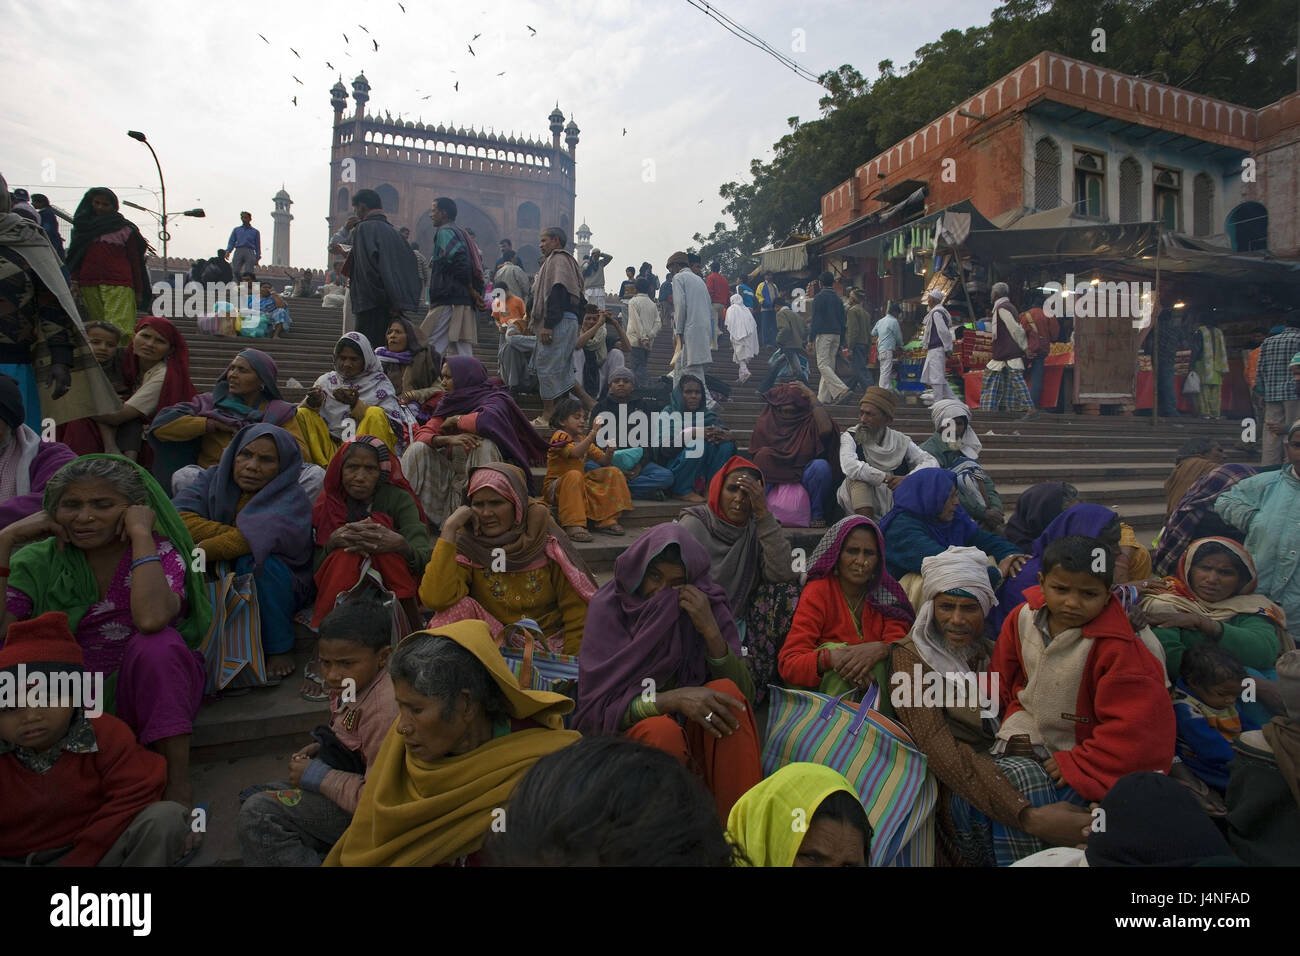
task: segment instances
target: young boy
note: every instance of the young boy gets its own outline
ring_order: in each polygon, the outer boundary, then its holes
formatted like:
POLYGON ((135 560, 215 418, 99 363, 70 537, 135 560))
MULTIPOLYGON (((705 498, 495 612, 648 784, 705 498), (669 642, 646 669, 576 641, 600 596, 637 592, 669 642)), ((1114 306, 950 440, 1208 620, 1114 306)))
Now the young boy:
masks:
POLYGON ((387 667, 390 651, 390 617, 379 605, 364 601, 340 605, 322 620, 317 648, 322 679, 330 695, 331 724, 312 733, 315 740, 290 758, 287 782, 270 783, 243 802, 237 828, 246 866, 318 866, 351 822, 367 773, 398 713, 387 667))
MULTIPOLYGON (((63 612, 49 612, 27 621, 10 623, 0 657, 0 677, 22 695, 19 701, 0 701, 0 865, 119 866, 170 866, 180 858, 190 831, 187 810, 178 803, 160 801, 166 782, 166 762, 162 756, 139 745, 127 724, 110 714, 88 718, 82 706, 26 706, 34 672, 45 673, 48 692, 54 692, 56 675, 72 675, 80 686, 84 659, 63 612), (25 665, 28 687, 16 687, 19 664, 25 665)), ((48 703, 82 703, 46 699, 48 703)))
MULTIPOLYGON (((117 327, 101 320, 86 323, 85 330, 91 350, 120 399, 124 401, 133 393, 126 380, 122 362, 121 332, 117 327)), ((138 418, 119 426, 98 425, 101 440, 106 453, 114 454, 123 453, 134 459, 138 454, 142 444, 144 422, 138 418)))
POLYGON ((1246 671, 1233 655, 1213 641, 1205 641, 1184 650, 1180 667, 1180 679, 1172 696, 1177 730, 1176 750, 1180 759, 1195 775, 1220 792, 1227 790, 1229 775, 1229 762, 1233 755, 1232 743, 1243 731, 1257 729, 1252 722, 1244 721, 1237 707, 1237 700, 1242 691, 1246 671))
POLYGON ((1038 586, 1025 591, 1025 601, 1004 623, 991 664, 998 677, 1003 717, 994 753, 1006 753, 1012 738, 1026 737, 1055 786, 1069 785, 1083 799, 1098 802, 1122 775, 1142 771, 1169 772, 1174 755, 1175 721, 1164 681, 1164 665, 1134 632, 1120 602, 1110 591, 1114 570, 1112 553, 1101 541, 1073 534, 1051 544, 1044 553, 1038 586))

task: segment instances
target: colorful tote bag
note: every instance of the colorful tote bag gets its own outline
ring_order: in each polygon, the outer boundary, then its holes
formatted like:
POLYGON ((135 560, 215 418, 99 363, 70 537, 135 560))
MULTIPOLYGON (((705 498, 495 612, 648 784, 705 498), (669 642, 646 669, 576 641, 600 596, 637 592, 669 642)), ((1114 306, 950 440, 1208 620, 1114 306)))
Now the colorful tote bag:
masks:
MULTIPOLYGON (((540 626, 532 619, 522 619, 505 628, 497 639, 504 642, 501 651, 509 668, 523 688, 557 693, 575 699, 579 672, 578 657, 546 650, 540 626), (523 644, 519 649, 512 644, 523 644)), ((565 715, 566 727, 571 715, 565 715)))
POLYGON ((236 574, 228 570, 230 564, 222 562, 217 565, 217 577, 206 582, 213 609, 212 625, 199 648, 205 660, 206 675, 205 693, 210 695, 242 688, 266 686, 267 682, 258 603, 252 574, 236 574))
POLYGON ((856 789, 873 830, 869 866, 895 866, 933 866, 935 854, 934 812, 938 796, 938 782, 927 771, 927 758, 913 743, 903 727, 873 709, 879 686, 873 684, 861 705, 810 691, 771 686, 767 736, 762 751, 762 769, 765 777, 791 762, 821 763, 843 774, 856 789))

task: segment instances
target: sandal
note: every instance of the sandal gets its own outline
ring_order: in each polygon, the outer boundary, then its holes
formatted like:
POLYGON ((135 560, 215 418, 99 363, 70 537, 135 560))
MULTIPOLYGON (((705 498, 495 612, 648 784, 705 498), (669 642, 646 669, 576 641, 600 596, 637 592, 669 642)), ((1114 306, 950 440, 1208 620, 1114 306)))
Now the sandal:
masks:
POLYGON ((594 540, 591 534, 587 529, 574 526, 563 530, 572 542, 590 542, 594 540))
POLYGON ((622 536, 626 534, 625 529, 619 523, 615 522, 611 524, 596 527, 595 532, 615 536, 622 536))
POLYGON ((329 695, 316 668, 320 665, 318 659, 314 657, 304 666, 304 681, 299 693, 300 698, 308 702, 317 703, 329 702, 329 695))

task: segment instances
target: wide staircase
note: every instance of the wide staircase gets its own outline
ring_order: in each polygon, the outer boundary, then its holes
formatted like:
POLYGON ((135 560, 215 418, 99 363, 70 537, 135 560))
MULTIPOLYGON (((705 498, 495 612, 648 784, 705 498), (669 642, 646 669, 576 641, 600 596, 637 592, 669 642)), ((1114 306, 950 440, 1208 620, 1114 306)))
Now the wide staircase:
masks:
MULTIPOLYGON (((1068 481, 1078 488, 1082 499, 1114 508, 1145 543, 1153 539, 1164 520, 1164 483, 1180 444, 1193 435, 1214 436, 1222 441, 1230 460, 1247 460, 1238 424, 1181 419, 1152 425, 1150 418, 1045 414, 1030 423, 1005 415, 986 415, 975 409, 973 423, 983 444, 982 463, 996 484, 1009 515, 1026 487, 1042 481, 1068 481)), ((193 751, 198 799, 212 798, 222 823, 200 856, 200 862, 228 861, 238 856, 230 828, 238 808, 232 795, 244 786, 284 777, 284 763, 314 727, 328 721, 326 705, 305 702, 298 696, 302 669, 279 686, 203 704, 195 724, 193 751)), ((252 339, 199 334, 194 318, 176 320, 190 347, 192 378, 199 391, 208 391, 239 349, 252 346, 271 354, 279 366, 281 389, 287 401, 298 401, 312 382, 332 365, 332 350, 341 332, 341 310, 323 308, 317 300, 290 299, 293 330, 281 339, 252 339)), ((736 368, 724 333, 710 373, 732 384, 732 396, 719 411, 743 452, 763 404, 756 391, 768 372, 769 349, 749 364, 752 376, 745 385, 735 385, 736 368)), ((595 535, 595 541, 576 545, 600 581, 608 581, 615 559, 648 527, 675 519, 684 503, 635 500, 633 511, 620 519, 629 535, 619 538, 595 535)), ((920 443, 933 432, 928 410, 914 398, 900 404, 894 425, 920 443)), ((475 353, 492 372, 496 370, 498 334, 490 319, 481 321, 475 353)), ((662 331, 649 358, 652 378, 665 374, 672 351, 671 335, 662 331)), ((792 544, 810 553, 822 530, 790 528, 792 544)), ((828 409, 842 429, 857 423, 856 401, 828 409)), ((531 418, 540 413, 540 399, 525 394, 520 404, 531 418)), ((305 660, 311 645, 311 633, 300 630, 299 661, 305 660)), ((814 364, 812 387, 818 385, 814 364)))

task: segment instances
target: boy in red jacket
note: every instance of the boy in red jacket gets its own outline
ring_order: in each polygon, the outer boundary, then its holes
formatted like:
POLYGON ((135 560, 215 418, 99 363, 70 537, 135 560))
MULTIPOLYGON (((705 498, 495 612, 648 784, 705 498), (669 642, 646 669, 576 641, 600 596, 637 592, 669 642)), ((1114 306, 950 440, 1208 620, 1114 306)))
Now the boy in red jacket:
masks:
POLYGON ((159 801, 166 784, 166 762, 162 756, 139 745, 127 724, 110 714, 88 717, 81 706, 35 706, 41 674, 51 693, 58 675, 71 675, 80 686, 84 660, 63 612, 49 612, 27 621, 10 623, 0 657, 0 865, 119 866, 168 866, 180 858, 189 833, 187 809, 177 803, 159 801))
POLYGON ((1075 535, 1059 539, 1045 550, 1038 586, 1025 592, 1025 602, 1004 622, 991 665, 999 677, 1002 718, 994 753, 1016 753, 1016 741, 1026 738, 1056 788, 1069 787, 1087 801, 1100 801, 1120 777, 1142 771, 1169 772, 1174 755, 1175 716, 1165 685, 1163 664, 1135 633, 1118 599, 1111 594, 1114 561, 1108 549, 1096 539, 1075 535))

